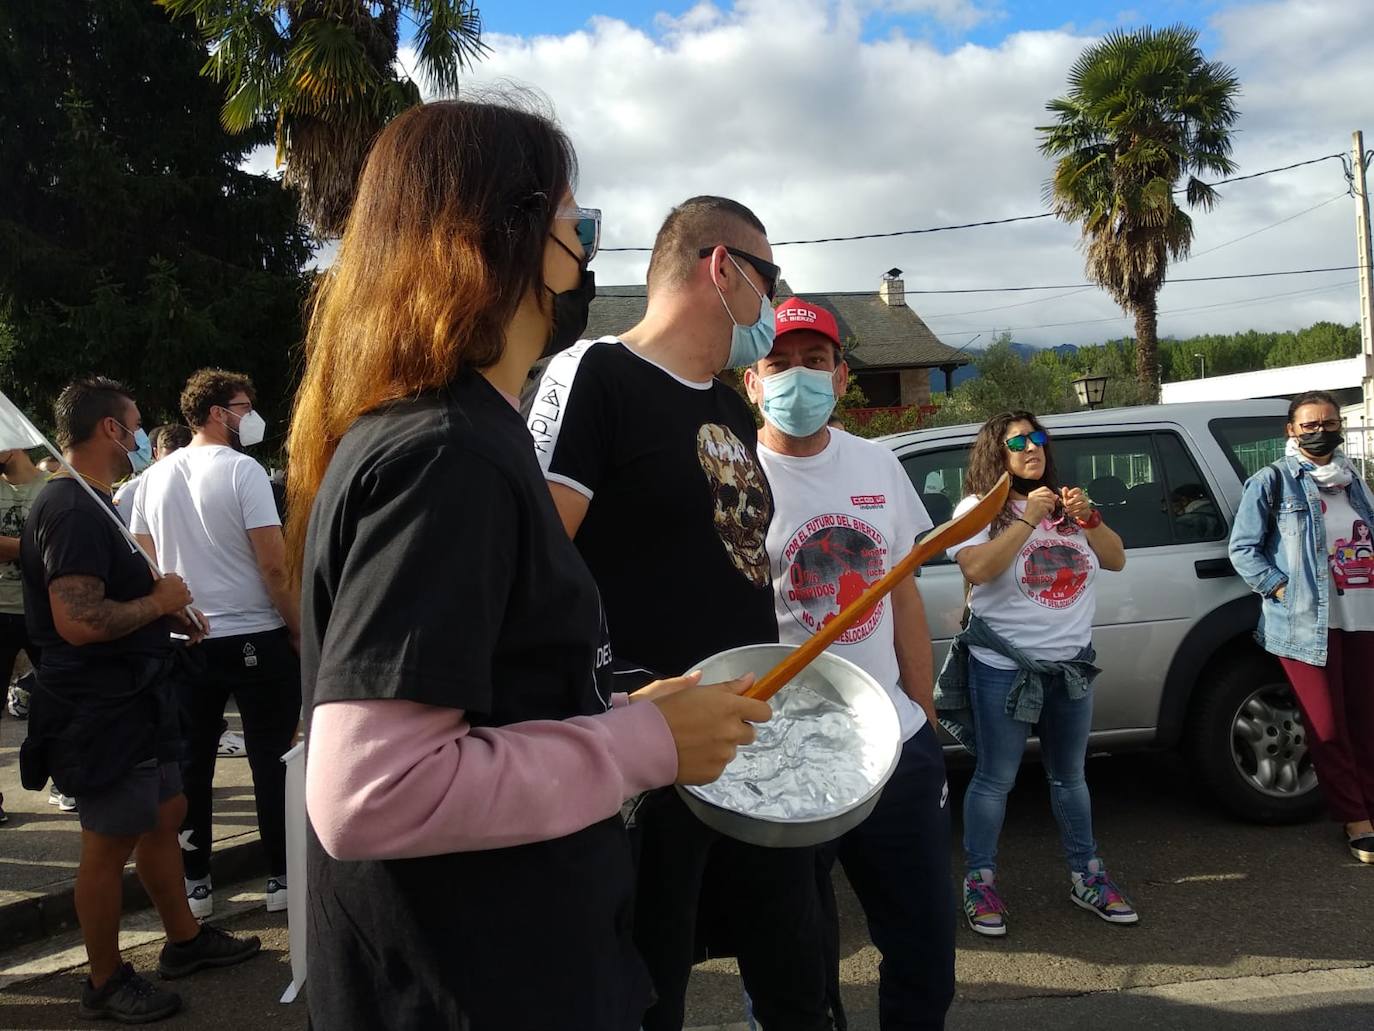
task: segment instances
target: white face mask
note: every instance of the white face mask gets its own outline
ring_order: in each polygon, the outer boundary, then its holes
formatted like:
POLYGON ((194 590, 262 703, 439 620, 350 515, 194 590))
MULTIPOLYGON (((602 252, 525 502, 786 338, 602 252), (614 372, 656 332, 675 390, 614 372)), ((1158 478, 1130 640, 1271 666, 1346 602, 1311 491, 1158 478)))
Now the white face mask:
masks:
POLYGON ((248 447, 258 444, 265 438, 266 421, 255 410, 251 410, 241 417, 237 428, 239 443, 242 447, 248 447))

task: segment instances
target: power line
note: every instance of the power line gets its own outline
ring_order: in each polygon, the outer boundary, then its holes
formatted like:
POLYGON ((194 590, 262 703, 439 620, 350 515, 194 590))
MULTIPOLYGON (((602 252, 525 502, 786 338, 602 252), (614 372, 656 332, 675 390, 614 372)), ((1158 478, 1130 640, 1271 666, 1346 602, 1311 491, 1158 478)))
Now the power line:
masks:
MULTIPOLYGON (((953 295, 1061 290, 1077 292, 1084 289, 1100 287, 1095 283, 1028 285, 996 287, 905 290, 907 295, 953 295)), ((1359 265, 1222 275, 1170 278, 1166 284, 1196 283, 1316 274, 1357 270, 1359 265)), ((876 296, 873 290, 856 291, 799 291, 796 295, 803 298, 808 295, 843 296, 876 296)), ((606 294, 603 297, 633 298, 640 299, 648 297, 646 292, 606 294)))
MULTIPOLYGON (((1158 312, 1158 316, 1170 316, 1179 314, 1251 304, 1261 304, 1297 296, 1316 294, 1354 286, 1356 281, 1346 281, 1337 284, 1276 294, 1268 294, 1203 305, 1172 309, 1158 312)), ((942 332, 942 336, 971 335, 992 332, 1019 332, 1051 328, 1059 328, 1129 321, 1129 316, 1123 314, 1111 317, 1034 325, 986 328, 978 330, 942 332)))
MULTIPOLYGON (((772 248, 778 247, 901 237, 1016 223, 1055 217, 1053 211, 1034 214, 940 226, 892 231, 772 242, 772 248)), ((1341 159, 1343 154, 1332 154, 1284 166, 1220 180, 1205 185, 1212 187, 1251 179, 1286 171, 1336 158, 1341 159)), ((653 247, 600 247, 600 253, 651 253, 653 247)), ((1185 187, 1174 191, 1179 194, 1187 191, 1185 187)))
POLYGON ((1347 198, 1348 194, 1343 192, 1320 203, 1288 217, 1241 236, 1190 255, 1186 260, 1192 260, 1253 237, 1269 230, 1288 223, 1311 213, 1336 201, 1347 198))
MULTIPOLYGON (((1190 255, 1185 261, 1190 261, 1251 238, 1265 232, 1296 220, 1349 195, 1343 192, 1327 200, 1251 232, 1190 255)), ((973 315, 1040 304, 1078 295, 1094 288, 1083 287, 1066 292, 1022 302, 960 312, 941 313, 922 315, 923 321, 930 322, 936 320, 973 315)))

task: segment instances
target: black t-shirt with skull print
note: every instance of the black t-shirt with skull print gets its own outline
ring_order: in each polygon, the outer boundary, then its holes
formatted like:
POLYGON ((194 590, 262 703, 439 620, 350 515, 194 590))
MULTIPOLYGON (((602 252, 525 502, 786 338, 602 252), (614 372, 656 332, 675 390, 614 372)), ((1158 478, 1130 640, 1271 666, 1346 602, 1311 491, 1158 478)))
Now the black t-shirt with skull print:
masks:
POLYGON ((778 641, 765 536, 773 513, 772 495, 756 457, 756 429, 748 403, 726 383, 697 384, 680 378, 645 359, 615 338, 581 342, 554 358, 525 406, 537 456, 547 478, 586 495, 591 504, 575 540, 601 590, 618 665, 636 665, 659 675, 680 675, 716 652, 743 645, 778 641))

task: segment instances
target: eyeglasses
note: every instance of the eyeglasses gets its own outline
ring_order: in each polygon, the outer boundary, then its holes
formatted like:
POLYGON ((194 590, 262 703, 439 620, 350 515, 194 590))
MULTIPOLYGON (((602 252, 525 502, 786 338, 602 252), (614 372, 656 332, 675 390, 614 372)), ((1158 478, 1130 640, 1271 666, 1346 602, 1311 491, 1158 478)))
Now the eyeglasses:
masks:
POLYGON ((1020 453, 1026 450, 1027 443, 1033 444, 1038 448, 1042 448, 1048 443, 1048 434, 1042 430, 1034 430, 1028 434, 1019 434, 1005 440, 1005 444, 1008 450, 1015 453, 1020 453))
POLYGON ((1320 431, 1333 432, 1339 432, 1343 425, 1343 420, 1339 418, 1334 418, 1321 421, 1308 422, 1299 424, 1299 429, 1305 433, 1311 433, 1320 431))
POLYGON ((243 401, 241 402, 229 402, 219 407, 232 408, 241 406, 245 406, 251 409, 254 403, 250 401, 243 401))
MULTIPOLYGON (((748 263, 764 280, 766 284, 766 295, 771 303, 775 298, 778 282, 781 276, 781 270, 779 266, 739 249, 725 246, 727 253, 748 263)), ((711 256, 716 247, 703 247, 699 252, 699 258, 703 259, 711 256)))
POLYGON ((583 250, 583 263, 590 263, 598 251, 601 229, 602 213, 600 209, 594 209, 578 207, 561 208, 557 213, 556 218, 575 222, 576 233, 583 250))

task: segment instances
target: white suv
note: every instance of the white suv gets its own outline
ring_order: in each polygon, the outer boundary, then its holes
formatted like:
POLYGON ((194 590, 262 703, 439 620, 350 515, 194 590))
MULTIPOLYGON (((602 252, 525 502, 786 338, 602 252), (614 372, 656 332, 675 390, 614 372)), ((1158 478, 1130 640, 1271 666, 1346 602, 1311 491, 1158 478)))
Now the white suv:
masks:
MULTIPOLYGON (((1227 542, 1245 478, 1282 455, 1287 404, 1278 399, 1111 409, 1046 417, 1062 482, 1084 487, 1125 542, 1129 559, 1124 573, 1100 578, 1094 640, 1103 674, 1096 683, 1092 751, 1184 746, 1201 781, 1222 804, 1240 817, 1264 823, 1306 819, 1321 807, 1304 727, 1280 666, 1253 641, 1260 601, 1236 574, 1227 557, 1227 542)), ((946 520, 963 495, 964 473, 977 425, 904 433, 882 439, 898 455, 936 525, 946 520)), ((939 555, 919 572, 938 666, 959 626, 965 587, 958 567, 939 555)))

